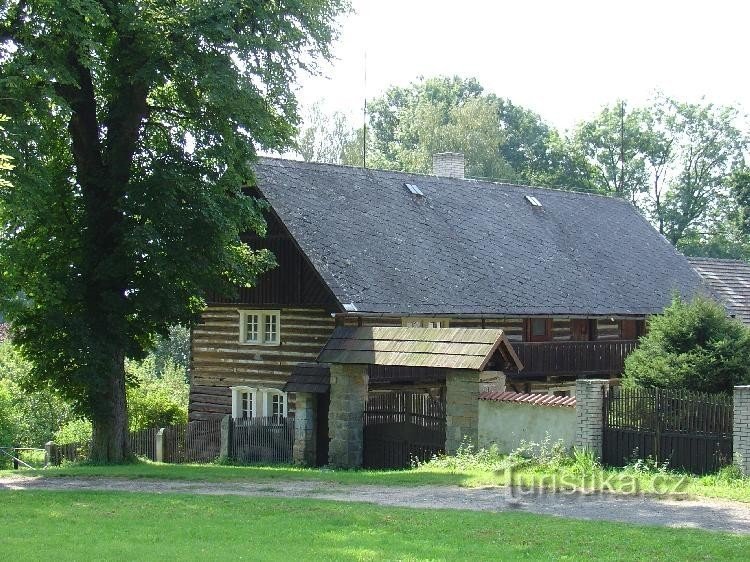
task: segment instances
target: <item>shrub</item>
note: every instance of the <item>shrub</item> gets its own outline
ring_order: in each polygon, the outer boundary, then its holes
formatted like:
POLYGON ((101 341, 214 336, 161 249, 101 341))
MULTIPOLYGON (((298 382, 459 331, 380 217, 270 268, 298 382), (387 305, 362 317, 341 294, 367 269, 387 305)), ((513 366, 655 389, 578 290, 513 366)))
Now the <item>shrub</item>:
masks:
POLYGON ((74 419, 61 426, 54 434, 54 442, 59 444, 80 443, 85 443, 91 440, 92 432, 92 425, 89 420, 81 419, 74 419))
POLYGON ((10 398, 9 415, 13 422, 14 432, 12 442, 25 446, 39 446, 53 438, 53 434, 60 426, 73 419, 73 408, 50 388, 38 388, 30 392, 23 388, 27 378, 30 366, 10 343, 6 341, 0 344, 0 380, 10 398))
POLYGON ((184 368, 167 358, 159 373, 157 369, 157 361, 153 354, 141 362, 128 361, 127 369, 130 380, 135 384, 127 390, 129 425, 131 431, 154 427, 161 427, 183 423, 187 422, 187 413, 189 386, 185 381, 185 373, 184 368))
POLYGON ((738 321, 728 317, 722 307, 709 299, 698 297, 690 302, 685 302, 676 297, 663 314, 650 318, 648 334, 641 338, 638 348, 626 359, 623 385, 631 386, 683 389, 705 392, 731 392, 733 385, 750 383, 750 331, 738 321))

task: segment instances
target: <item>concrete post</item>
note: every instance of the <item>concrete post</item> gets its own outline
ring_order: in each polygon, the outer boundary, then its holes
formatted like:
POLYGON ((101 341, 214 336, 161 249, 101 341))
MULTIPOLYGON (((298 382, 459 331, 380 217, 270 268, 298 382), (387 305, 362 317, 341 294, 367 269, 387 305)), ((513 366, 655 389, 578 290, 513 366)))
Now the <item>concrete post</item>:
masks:
POLYGON ((467 441, 476 447, 478 443, 480 373, 481 372, 472 370, 449 370, 446 374, 446 453, 450 455, 455 454, 463 441, 467 441))
POLYGON ((295 415, 294 421, 295 427, 293 450, 293 463, 308 466, 314 466, 316 463, 316 440, 317 418, 317 394, 296 392, 295 415))
POLYGON ((165 462, 164 457, 164 434, 165 428, 161 428, 156 432, 155 445, 155 462, 165 462))
POLYGON ((735 386, 733 398, 733 446, 734 462, 740 469, 744 476, 750 476, 750 386, 735 386))
POLYGON ((576 427, 575 448, 593 452, 597 459, 601 459, 602 453, 603 427, 603 401, 610 385, 607 379, 577 379, 576 384, 576 427))
POLYGON ((50 441, 45 443, 44 447, 45 451, 45 466, 54 466, 59 464, 59 456, 57 453, 57 449, 56 444, 52 441, 50 441))
POLYGON ((232 447, 231 448, 233 425, 231 415, 227 414, 221 419, 220 434, 220 449, 219 458, 226 460, 231 458, 233 454, 232 447))
POLYGON ((331 390, 329 412, 329 433, 330 437, 329 452, 329 464, 342 468, 354 468, 362 466, 363 456, 363 414, 367 398, 368 382, 368 369, 366 365, 342 364, 332 364, 330 368, 330 380, 331 390))

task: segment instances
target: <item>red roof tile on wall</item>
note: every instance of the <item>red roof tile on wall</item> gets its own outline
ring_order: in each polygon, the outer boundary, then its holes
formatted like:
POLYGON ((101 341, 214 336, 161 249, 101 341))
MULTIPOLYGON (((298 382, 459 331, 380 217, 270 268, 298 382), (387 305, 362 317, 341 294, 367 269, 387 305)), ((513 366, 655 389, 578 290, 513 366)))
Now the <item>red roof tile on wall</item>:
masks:
POLYGON ((490 401, 523 403, 541 406, 551 406, 576 407, 576 398, 571 396, 557 396, 545 394, 540 394, 520 393, 508 391, 504 392, 489 391, 480 393, 479 399, 490 401))

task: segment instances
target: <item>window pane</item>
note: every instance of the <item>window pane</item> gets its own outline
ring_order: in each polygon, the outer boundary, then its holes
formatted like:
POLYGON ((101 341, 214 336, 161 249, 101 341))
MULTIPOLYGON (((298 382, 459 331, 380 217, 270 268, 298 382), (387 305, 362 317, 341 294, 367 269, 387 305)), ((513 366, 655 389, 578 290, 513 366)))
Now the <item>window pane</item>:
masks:
POLYGON ((267 343, 276 343, 278 339, 278 316, 275 314, 267 314, 265 317, 265 328, 264 341, 267 343))
POLYGON ((532 336, 545 336, 547 332, 547 319, 532 319, 531 332, 532 336))
POLYGON ((240 415, 243 419, 252 418, 253 416, 253 396, 251 392, 247 391, 241 391, 241 408, 240 415))
POLYGON ((280 423, 282 419, 285 415, 285 405, 284 403, 285 399, 283 395, 279 394, 272 395, 271 408, 271 412, 272 418, 274 423, 280 423))
POLYGON ((246 317, 246 341, 251 342, 257 342, 259 338, 259 319, 257 314, 247 314, 246 317))

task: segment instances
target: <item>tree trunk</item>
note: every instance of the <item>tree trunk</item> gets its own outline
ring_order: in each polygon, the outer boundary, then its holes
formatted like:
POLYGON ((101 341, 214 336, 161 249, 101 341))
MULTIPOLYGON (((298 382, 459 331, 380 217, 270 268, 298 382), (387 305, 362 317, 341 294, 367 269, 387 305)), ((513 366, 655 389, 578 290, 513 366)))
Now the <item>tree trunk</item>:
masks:
POLYGON ((112 368, 110 372, 110 376, 103 380, 101 392, 96 394, 92 420, 93 429, 91 455, 91 461, 95 463, 108 464, 117 464, 128 460, 130 454, 128 440, 128 421, 126 401, 125 384, 124 353, 118 353, 112 360, 112 368))

